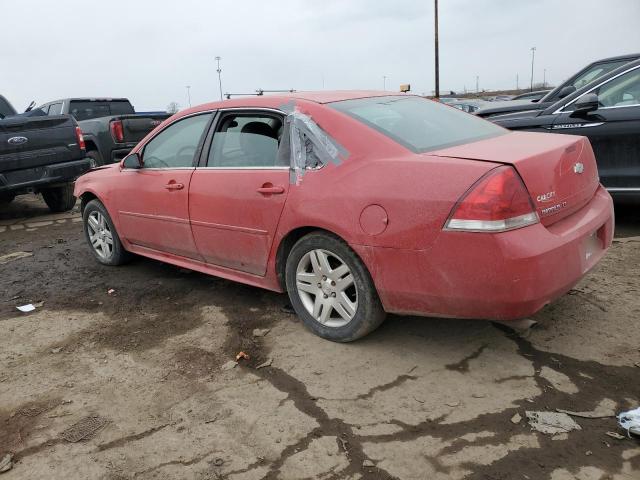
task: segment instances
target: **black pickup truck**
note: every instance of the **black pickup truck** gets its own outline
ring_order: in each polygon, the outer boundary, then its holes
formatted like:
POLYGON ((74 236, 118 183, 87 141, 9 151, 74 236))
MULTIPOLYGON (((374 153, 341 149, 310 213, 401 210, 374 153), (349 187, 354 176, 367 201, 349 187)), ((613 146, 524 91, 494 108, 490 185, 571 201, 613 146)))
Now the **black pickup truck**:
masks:
POLYGON ((74 205, 76 200, 73 194, 73 180, 90 169, 90 161, 86 156, 82 134, 75 119, 68 115, 45 116, 43 112, 35 110, 19 115, 8 101, 0 94, 0 203, 8 203, 18 195, 28 193, 41 193, 51 211, 58 212, 70 210, 74 205))
POLYGON ((67 98, 46 103, 38 108, 48 115, 70 114, 75 118, 82 130, 86 142, 87 154, 92 160, 92 167, 118 162, 128 154, 130 150, 152 130, 171 115, 164 112, 136 113, 130 101, 125 98, 67 98))

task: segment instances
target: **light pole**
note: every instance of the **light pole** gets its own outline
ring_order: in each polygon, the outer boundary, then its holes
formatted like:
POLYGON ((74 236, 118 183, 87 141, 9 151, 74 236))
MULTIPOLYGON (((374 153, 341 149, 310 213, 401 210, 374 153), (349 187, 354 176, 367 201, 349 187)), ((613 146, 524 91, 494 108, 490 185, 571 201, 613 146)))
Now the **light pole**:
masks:
POLYGON ((476 93, 479 93, 479 76, 476 76, 476 93))
POLYGON ((185 88, 187 89, 188 101, 189 107, 191 107, 191 103, 190 90, 191 86, 187 85, 185 88))
POLYGON ((219 82, 220 100, 223 100, 222 86, 221 79, 221 73, 222 71, 220 65, 221 57, 216 55, 215 59, 217 63, 217 70, 219 82))
POLYGON ((546 69, 544 69, 543 72, 543 88, 546 88, 546 69))
POLYGON ((435 45, 435 98, 440 98, 439 81, 439 44, 438 21, 438 0, 434 0, 434 16, 435 26, 434 30, 435 36, 434 35, 435 45))
POLYGON ((531 47, 532 56, 531 71, 531 82, 530 87, 531 91, 533 91, 533 87, 534 69, 534 64, 536 47, 534 46, 535 47, 531 47))
POLYGON ((387 76, 383 76, 383 91, 386 91, 386 82, 387 76))

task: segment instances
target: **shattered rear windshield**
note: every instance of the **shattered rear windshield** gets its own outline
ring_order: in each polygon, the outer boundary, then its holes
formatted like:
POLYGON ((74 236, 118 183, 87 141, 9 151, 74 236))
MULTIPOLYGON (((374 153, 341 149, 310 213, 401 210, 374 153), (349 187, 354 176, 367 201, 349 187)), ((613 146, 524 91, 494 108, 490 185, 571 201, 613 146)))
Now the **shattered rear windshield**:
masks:
POLYGON ((329 106, 348 115, 380 132, 414 152, 421 153, 495 137, 509 132, 505 129, 482 119, 437 102, 414 96, 387 96, 332 102, 329 106))

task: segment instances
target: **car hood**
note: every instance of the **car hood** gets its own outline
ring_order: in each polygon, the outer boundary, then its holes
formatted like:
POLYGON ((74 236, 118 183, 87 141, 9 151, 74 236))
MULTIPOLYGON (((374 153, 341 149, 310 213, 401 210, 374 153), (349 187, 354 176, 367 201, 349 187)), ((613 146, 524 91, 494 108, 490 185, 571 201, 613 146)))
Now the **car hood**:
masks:
POLYGON ((528 100, 513 100, 511 101, 491 102, 491 104, 480 108, 475 114, 480 116, 495 115, 503 112, 505 113, 522 111, 533 110, 539 110, 544 106, 539 103, 528 100))
POLYGON ((522 119, 533 118, 538 116, 543 112, 540 110, 524 110, 522 111, 512 112, 503 114, 493 115, 490 117, 490 121, 499 123, 501 121, 522 119))

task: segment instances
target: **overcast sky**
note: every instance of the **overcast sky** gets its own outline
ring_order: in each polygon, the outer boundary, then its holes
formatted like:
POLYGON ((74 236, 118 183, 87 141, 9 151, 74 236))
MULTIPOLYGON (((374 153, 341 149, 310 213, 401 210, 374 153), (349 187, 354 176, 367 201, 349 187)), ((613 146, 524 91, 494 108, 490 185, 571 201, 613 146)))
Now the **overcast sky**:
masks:
MULTIPOLYGON (((164 110, 171 100, 187 107, 186 85, 190 85, 193 105, 220 98, 214 56, 222 56, 222 82, 224 92, 251 92, 258 88, 311 90, 328 89, 383 89, 383 75, 388 76, 387 89, 397 89, 400 83, 411 83, 414 93, 430 93, 434 87, 433 0, 260 0, 208 1, 110 0, 106 1, 46 0, 0 0, 2 19, 0 30, 0 90, 21 112, 32 99, 39 103, 69 96, 121 96, 130 98, 138 110, 164 110)), ((556 84, 583 66, 598 58, 640 51, 640 0, 440 0, 440 26, 441 90, 474 89, 477 75, 481 89, 515 88, 517 73, 522 87, 530 82, 531 46, 537 46, 534 79, 541 83, 545 68, 548 81, 556 84)))

